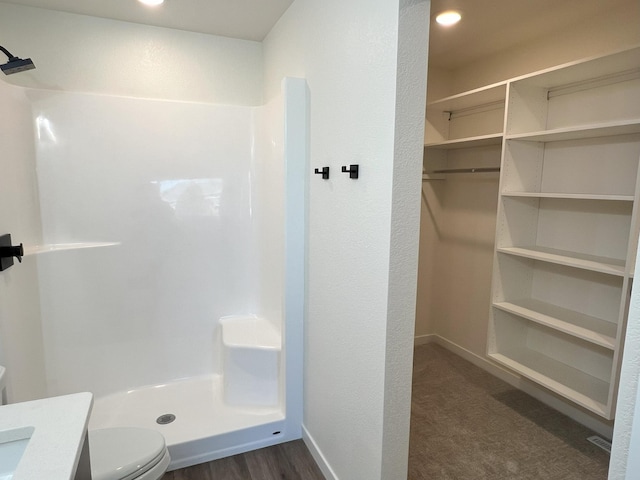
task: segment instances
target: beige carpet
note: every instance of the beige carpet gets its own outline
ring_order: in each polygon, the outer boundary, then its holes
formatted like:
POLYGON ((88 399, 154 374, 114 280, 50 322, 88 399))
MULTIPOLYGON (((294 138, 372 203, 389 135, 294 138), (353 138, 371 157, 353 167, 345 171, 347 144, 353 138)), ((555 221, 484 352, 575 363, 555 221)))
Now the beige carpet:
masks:
POLYGON ((415 351, 409 468, 409 480, 478 480, 485 479, 606 480, 610 455, 586 440, 593 432, 434 343, 416 347, 415 351))

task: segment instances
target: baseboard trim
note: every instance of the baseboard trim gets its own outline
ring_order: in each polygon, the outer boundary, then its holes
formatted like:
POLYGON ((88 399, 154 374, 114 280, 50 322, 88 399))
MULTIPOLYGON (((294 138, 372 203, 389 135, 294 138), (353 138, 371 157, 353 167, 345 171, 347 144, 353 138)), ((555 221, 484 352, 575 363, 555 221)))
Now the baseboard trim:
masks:
POLYGON ((474 353, 460 346, 441 336, 434 334, 432 342, 441 346, 461 357, 478 367, 517 388, 520 388, 518 384, 521 377, 493 363, 489 360, 474 353))
POLYGON ((437 335, 433 334, 429 334, 427 335, 423 335, 415 336, 414 339, 414 346, 417 346, 435 342, 437 341, 437 335))
POLYGON ((414 342, 416 346, 434 342, 500 379, 569 417, 606 438, 611 440, 613 433, 613 422, 599 419, 577 407, 570 405, 566 401, 543 389, 534 383, 507 370, 485 358, 478 355, 436 334, 416 336, 414 342))
POLYGON ((302 438, 309 451, 327 480, 340 480, 332 469, 313 438, 304 425, 302 425, 302 438))

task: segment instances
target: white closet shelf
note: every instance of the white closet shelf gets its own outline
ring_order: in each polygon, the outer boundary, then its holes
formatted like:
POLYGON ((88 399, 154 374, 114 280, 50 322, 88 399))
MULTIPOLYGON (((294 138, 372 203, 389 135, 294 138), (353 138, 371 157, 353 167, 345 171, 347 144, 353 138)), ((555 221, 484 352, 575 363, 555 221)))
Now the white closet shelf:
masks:
POLYGON ((611 350, 615 350, 615 340, 618 324, 537 300, 528 298, 494 303, 494 307, 567 334, 611 350))
POLYGON ((517 372, 521 375, 533 381, 599 415, 609 418, 606 403, 607 405, 610 384, 579 370, 530 349, 524 348, 507 352, 488 354, 491 358, 517 372))
POLYGON ((498 145, 502 144, 503 134, 501 133, 456 139, 440 142, 429 143, 425 144, 425 148, 430 149, 436 149, 443 150, 454 149, 473 148, 485 146, 498 145))
POLYGON ((633 202, 636 198, 632 195, 613 195, 597 194, 575 193, 543 192, 503 192, 502 197, 516 197, 539 198, 587 200, 619 201, 628 202, 633 202))
POLYGON ((498 247, 496 251, 502 253, 568 266, 623 277, 625 274, 625 261, 612 258, 589 255, 568 251, 536 246, 529 246, 525 247, 498 247))
POLYGON ((508 82, 504 81, 483 87, 447 97, 428 103, 426 108, 430 111, 457 111, 506 100, 506 83, 508 82))
POLYGON ((640 46, 629 49, 624 49, 612 54, 600 55, 563 64, 540 71, 527 74, 514 78, 512 82, 522 82, 532 86, 550 89, 558 88, 598 78, 620 74, 640 64, 640 46))
POLYGON ((635 119, 599 124, 569 127, 532 132, 506 134, 505 140, 519 140, 524 141, 547 142, 574 140, 640 133, 640 121, 635 119))
POLYGON ((445 180, 445 176, 443 174, 423 173, 422 176, 422 180, 425 181, 441 180, 445 180))

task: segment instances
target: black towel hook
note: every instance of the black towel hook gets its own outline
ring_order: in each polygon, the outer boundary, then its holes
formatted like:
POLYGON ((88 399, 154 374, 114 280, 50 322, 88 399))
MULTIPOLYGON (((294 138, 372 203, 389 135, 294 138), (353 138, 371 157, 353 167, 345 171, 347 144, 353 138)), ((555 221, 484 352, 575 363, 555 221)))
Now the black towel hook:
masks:
POLYGON ((354 179, 358 179, 359 177, 359 165, 357 164, 351 164, 348 170, 346 166, 342 166, 341 172, 345 173, 349 173, 349 178, 354 179))
POLYGON ((326 166, 327 167, 322 167, 322 169, 315 168, 314 173, 316 174, 320 174, 322 175, 322 179, 329 179, 329 173, 330 167, 326 166))

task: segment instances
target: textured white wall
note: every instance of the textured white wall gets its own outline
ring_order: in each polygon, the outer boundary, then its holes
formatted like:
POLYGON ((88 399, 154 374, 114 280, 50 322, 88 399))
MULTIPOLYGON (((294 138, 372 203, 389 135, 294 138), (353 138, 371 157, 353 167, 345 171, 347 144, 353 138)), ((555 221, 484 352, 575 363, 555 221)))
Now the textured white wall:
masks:
MULTIPOLYGON (((399 469, 406 468, 406 440, 398 433, 406 430, 408 375, 410 371, 414 284, 402 292, 389 287, 390 278, 399 279, 398 289, 410 282, 417 231, 417 218, 409 205, 405 226, 392 209, 392 201, 400 205, 414 197, 418 205, 420 157, 406 158, 407 153, 421 144, 420 134, 403 147, 398 145, 403 133, 412 136, 403 123, 414 113, 410 108, 402 112, 398 98, 422 110, 425 86, 412 72, 424 65, 426 42, 424 33, 403 46, 415 53, 414 64, 404 66, 407 83, 397 83, 399 6, 413 8, 418 20, 422 14, 426 30, 428 2, 392 2, 381 0, 296 0, 265 41, 266 97, 271 95, 283 75, 305 76, 310 90, 310 168, 330 166, 332 178, 324 180, 314 174, 310 180, 308 308, 305 337, 305 427, 308 438, 328 477, 350 480, 403 477, 399 469), (416 178, 406 184, 394 179, 394 156, 396 152, 408 168, 405 174, 416 178), (353 163, 360 163, 361 179, 352 181, 339 167, 353 163), (393 378, 398 373, 398 398, 392 398, 393 378), (392 225, 403 226, 392 239, 392 225), (406 88, 397 99, 395 91, 406 88), (423 41, 422 51, 414 46, 423 41)), ((422 111, 414 122, 421 127, 422 111)))
MULTIPOLYGON (((40 217, 35 168, 35 147, 30 104, 22 88, 10 86, 0 79, 0 143, 2 150, 0 159, 0 235, 10 232, 14 244, 24 243, 25 246, 40 243, 41 237, 40 217)), ((10 401, 20 401, 44 397, 46 390, 39 301, 38 273, 35 256, 25 256, 21 265, 15 260, 14 266, 0 273, 0 363, 7 368, 8 382, 7 388, 10 401)))
POLYGON ((262 103, 262 43, 201 34, 8 4, 0 2, 0 27, 2 45, 18 57, 31 57, 38 69, 7 77, 10 83, 39 88, 77 92, 98 93, 149 98, 242 105, 257 105, 262 103))
MULTIPOLYGON (((485 356, 490 300, 490 295, 498 190, 498 175, 453 176, 443 181, 423 182, 423 191, 418 302, 416 321, 416 336, 436 334, 480 356, 485 356)), ((498 151, 493 164, 498 166, 500 159, 498 151)))
MULTIPOLYGON (((613 445, 608 480, 637 480, 640 470, 640 457, 637 453, 640 449, 640 389, 640 290, 635 282, 631 295, 625 345, 616 413, 616 420, 614 428, 613 445)), ((634 277, 639 279, 640 271, 640 259, 637 259, 634 277)))
POLYGON ((451 87, 451 72, 447 70, 435 67, 429 66, 428 73, 428 84, 427 101, 430 102, 450 95, 451 87))
POLYGON ((398 55, 396 95, 394 161, 393 166, 393 190, 391 206, 391 239, 389 269, 384 401, 384 425, 382 459, 382 479, 407 478, 407 454, 409 446, 409 433, 412 377, 413 339, 417 277, 420 215, 420 198, 423 145, 424 117, 426 98, 427 57, 429 29, 430 0, 401 0, 398 30, 398 55))

